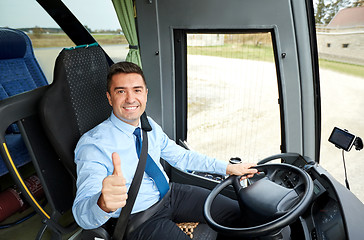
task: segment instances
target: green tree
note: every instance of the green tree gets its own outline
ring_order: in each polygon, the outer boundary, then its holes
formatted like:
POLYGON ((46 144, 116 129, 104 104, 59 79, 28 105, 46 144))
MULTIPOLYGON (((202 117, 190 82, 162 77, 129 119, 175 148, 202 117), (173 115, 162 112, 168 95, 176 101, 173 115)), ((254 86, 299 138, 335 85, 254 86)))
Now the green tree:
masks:
POLYGON ((326 6, 324 0, 318 0, 317 4, 315 8, 315 20, 316 24, 323 24, 324 22, 323 20, 326 14, 326 6))

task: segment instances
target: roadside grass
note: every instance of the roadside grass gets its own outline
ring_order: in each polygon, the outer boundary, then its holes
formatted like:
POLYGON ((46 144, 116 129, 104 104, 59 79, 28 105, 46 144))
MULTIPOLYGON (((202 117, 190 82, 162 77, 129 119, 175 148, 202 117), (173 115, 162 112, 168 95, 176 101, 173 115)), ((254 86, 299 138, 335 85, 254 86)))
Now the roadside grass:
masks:
POLYGON ((272 47, 263 45, 245 44, 227 44, 219 46, 189 46, 187 50, 188 54, 195 55, 203 55, 223 57, 228 58, 245 59, 263 61, 273 62, 274 60, 273 50, 272 47))
POLYGON ((360 65, 351 64, 333 61, 323 59, 319 59, 319 64, 320 68, 328 69, 334 71, 359 77, 364 78, 364 66, 360 65))
MULTIPOLYGON (((38 48, 59 47, 68 47, 75 46, 75 45, 69 38, 69 37, 64 34, 28 34, 32 42, 34 48, 38 48)), ((93 36, 100 45, 108 45, 123 44, 127 44, 127 42, 124 35, 114 35, 110 34, 110 35, 106 34, 104 35, 100 34, 100 35, 96 34, 98 35, 93 35, 93 36)))

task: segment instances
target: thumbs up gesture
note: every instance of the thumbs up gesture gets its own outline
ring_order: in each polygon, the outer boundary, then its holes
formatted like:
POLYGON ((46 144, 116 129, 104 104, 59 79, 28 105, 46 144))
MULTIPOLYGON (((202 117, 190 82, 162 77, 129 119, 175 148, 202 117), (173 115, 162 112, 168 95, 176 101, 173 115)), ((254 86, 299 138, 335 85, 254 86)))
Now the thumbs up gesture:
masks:
POLYGON ((107 212, 111 212, 115 211, 119 208, 124 207, 126 204, 127 196, 127 192, 126 181, 122 174, 121 167, 121 161, 118 153, 114 152, 112 155, 112 159, 114 168, 113 174, 108 176, 103 180, 101 194, 98 201, 98 205, 103 211, 107 212))

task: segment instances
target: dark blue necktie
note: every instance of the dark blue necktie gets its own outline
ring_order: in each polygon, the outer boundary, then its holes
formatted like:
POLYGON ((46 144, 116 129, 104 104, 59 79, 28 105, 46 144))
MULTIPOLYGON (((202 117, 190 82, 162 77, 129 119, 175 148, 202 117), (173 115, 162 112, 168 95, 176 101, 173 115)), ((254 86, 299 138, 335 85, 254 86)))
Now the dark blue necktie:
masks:
MULTIPOLYGON (((150 156, 148 153, 147 157, 145 171, 154 181, 155 182, 160 193, 160 198, 164 198, 162 197, 167 193, 169 189, 169 185, 167 181, 161 170, 150 156)), ((139 158, 140 156, 142 144, 140 127, 136 128, 133 134, 136 136, 136 150, 139 158)))

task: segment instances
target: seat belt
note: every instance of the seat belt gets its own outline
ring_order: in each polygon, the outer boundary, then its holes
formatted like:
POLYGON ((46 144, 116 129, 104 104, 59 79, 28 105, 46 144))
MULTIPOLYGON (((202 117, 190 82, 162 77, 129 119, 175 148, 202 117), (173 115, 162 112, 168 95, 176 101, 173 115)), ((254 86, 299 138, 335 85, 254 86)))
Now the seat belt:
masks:
POLYGON ((112 240, 122 240, 124 236, 128 223, 130 214, 134 205, 140 186, 144 172, 146 164, 147 155, 148 149, 148 140, 147 131, 152 130, 146 117, 145 111, 141 117, 143 139, 141 152, 138 165, 132 182, 128 192, 128 197, 126 205, 123 208, 116 224, 112 238, 112 240))

